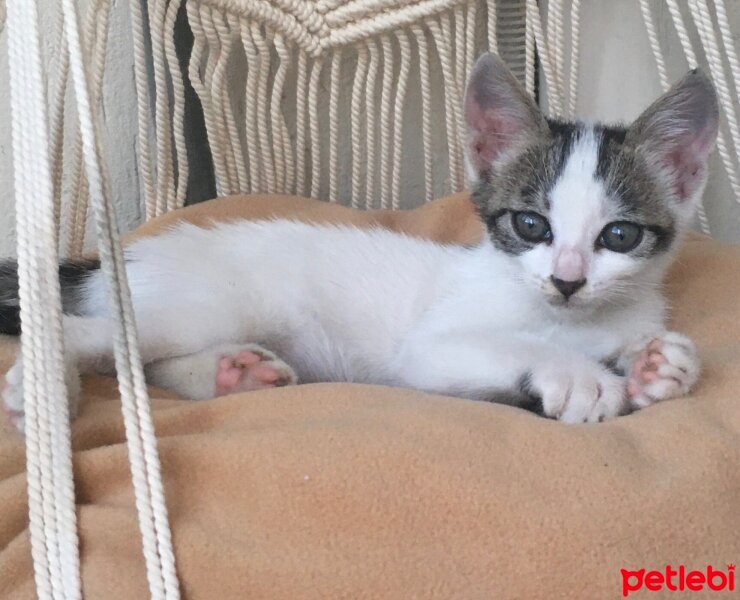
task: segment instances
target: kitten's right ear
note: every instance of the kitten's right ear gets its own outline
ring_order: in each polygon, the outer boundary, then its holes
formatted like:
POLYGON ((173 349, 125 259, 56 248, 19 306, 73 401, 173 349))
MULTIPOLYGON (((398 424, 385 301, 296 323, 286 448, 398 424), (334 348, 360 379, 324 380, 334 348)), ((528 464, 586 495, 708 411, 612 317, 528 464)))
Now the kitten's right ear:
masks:
POLYGON ((478 179, 500 168, 523 151, 527 146, 548 134, 549 129, 543 115, 533 100, 500 58, 491 52, 480 57, 473 68, 468 83, 464 103, 465 117, 468 128, 468 136, 466 152, 471 179, 478 179))

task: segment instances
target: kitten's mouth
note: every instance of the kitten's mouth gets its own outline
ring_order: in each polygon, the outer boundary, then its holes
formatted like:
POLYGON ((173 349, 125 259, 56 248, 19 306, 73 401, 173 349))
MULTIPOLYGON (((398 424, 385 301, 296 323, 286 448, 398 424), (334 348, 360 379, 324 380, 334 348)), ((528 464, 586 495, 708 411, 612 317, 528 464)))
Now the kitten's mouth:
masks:
POLYGON ((557 296, 548 296, 548 303, 552 306, 565 309, 566 310, 574 310, 582 307, 587 303, 580 298, 572 296, 569 298, 568 299, 561 295, 557 296))

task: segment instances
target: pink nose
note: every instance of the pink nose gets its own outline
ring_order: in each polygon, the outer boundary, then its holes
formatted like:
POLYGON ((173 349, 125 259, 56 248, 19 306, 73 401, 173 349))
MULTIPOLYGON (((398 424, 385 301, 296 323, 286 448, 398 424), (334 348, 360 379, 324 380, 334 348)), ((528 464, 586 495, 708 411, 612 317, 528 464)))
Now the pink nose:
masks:
POLYGON ((575 249, 569 248, 565 248, 561 250, 556 259, 553 271, 553 278, 565 281, 580 281, 585 279, 585 262, 581 253, 575 249))

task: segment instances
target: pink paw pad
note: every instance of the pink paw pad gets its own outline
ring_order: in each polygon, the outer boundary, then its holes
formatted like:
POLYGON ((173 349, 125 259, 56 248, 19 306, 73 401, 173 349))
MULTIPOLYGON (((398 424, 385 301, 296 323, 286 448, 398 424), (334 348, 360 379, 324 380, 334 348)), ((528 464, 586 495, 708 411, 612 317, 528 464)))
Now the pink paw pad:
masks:
POLYGON ((630 397, 634 397, 641 393, 643 386, 653 382, 658 378, 658 370, 660 366, 666 363, 666 358, 660 351, 662 344, 660 340, 653 340, 642 352, 634 363, 631 370, 627 387, 627 391, 630 397))
POLYGON ((222 357, 219 361, 215 379, 216 389, 216 394, 220 396, 234 393, 287 385, 295 382, 295 375, 287 365, 273 356, 245 350, 229 356, 222 357))

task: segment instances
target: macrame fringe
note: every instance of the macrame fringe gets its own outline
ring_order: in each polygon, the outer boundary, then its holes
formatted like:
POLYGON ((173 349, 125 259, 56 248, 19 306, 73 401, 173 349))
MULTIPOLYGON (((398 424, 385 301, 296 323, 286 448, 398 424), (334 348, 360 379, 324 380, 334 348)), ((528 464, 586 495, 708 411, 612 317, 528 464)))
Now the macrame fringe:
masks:
MULTIPOLYGON (((195 37, 188 72, 203 106, 218 194, 269 192, 306 194, 358 207, 398 207, 401 203, 402 182, 409 177, 417 179, 424 191, 416 201, 423 202, 444 191, 458 191, 464 187, 462 101, 465 83, 478 51, 475 45, 476 24, 481 15, 495 25, 495 3, 472 0, 443 11, 440 0, 431 0, 412 10, 394 28, 393 23, 348 26, 349 21, 363 11, 362 3, 351 2, 335 8, 325 22, 344 26, 325 34, 326 48, 321 48, 299 33, 300 27, 288 19, 281 20, 263 4, 264 11, 225 3, 187 3, 188 16, 195 37), (404 157, 404 122, 418 117, 419 109, 406 103, 413 88, 421 99, 421 119, 424 171, 418 174, 404 157), (431 127, 433 65, 441 65, 444 94, 444 131, 431 127), (446 181, 432 181, 433 157, 438 147, 446 148, 446 181), (234 79, 227 74, 238 65, 245 66, 243 93, 232 96, 234 79), (421 68, 419 77, 411 77, 411 65, 417 62, 421 68), (320 102, 326 91, 329 102, 320 102)), ((301 26, 319 28, 307 13, 301 26)), ((486 37, 496 45, 495 30, 486 37)))

